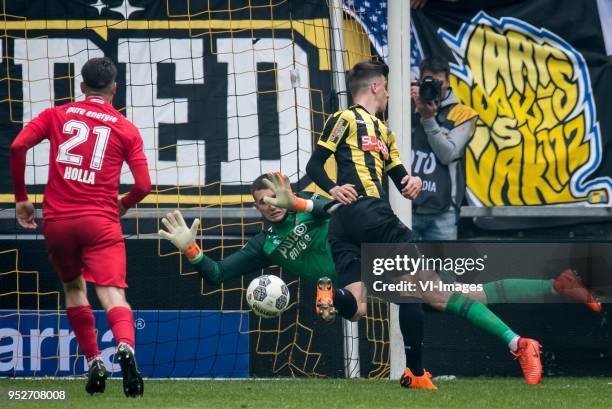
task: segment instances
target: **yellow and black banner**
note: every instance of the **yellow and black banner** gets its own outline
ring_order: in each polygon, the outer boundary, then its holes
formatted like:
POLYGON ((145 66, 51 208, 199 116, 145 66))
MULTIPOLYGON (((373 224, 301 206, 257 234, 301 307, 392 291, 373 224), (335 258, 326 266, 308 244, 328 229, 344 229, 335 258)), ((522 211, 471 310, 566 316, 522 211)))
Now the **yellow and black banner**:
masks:
POLYGON ((479 115, 476 131, 466 150, 465 159, 469 202, 477 206, 523 205, 610 205, 612 188, 612 104, 610 98, 612 91, 612 67, 607 56, 596 1, 551 0, 527 1, 506 0, 495 2, 475 0, 467 0, 456 3, 432 2, 424 9, 412 14, 425 55, 445 55, 452 63, 451 85, 461 102, 475 109, 479 115))

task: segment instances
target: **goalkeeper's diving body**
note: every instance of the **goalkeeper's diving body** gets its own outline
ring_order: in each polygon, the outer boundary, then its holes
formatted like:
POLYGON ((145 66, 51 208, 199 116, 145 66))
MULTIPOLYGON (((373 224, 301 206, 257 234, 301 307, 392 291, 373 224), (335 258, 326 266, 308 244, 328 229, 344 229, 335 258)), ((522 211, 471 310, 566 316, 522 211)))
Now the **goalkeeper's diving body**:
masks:
MULTIPOLYGON (((329 210, 335 203, 319 195, 304 193, 295 197, 288 184, 281 184, 280 179, 285 177, 264 174, 255 179, 251 187, 255 207, 269 227, 253 237, 239 250, 220 261, 216 261, 205 255, 196 243, 196 234, 200 222, 197 218, 189 229, 185 223, 181 214, 178 210, 167 214, 162 221, 167 230, 160 230, 159 234, 170 241, 184 253, 207 283, 217 285, 223 282, 272 265, 278 265, 290 272, 320 286, 324 289, 330 289, 335 281, 335 269, 328 240, 329 210), (271 181, 276 181, 277 189, 271 181), (272 203, 265 202, 272 199, 272 203)), ((366 306, 365 300, 359 307, 359 315, 352 314, 353 319, 357 319, 365 314, 366 306)), ((318 295, 327 293, 319 291, 318 295)))
MULTIPOLYGON (((347 290, 333 287, 331 283, 336 283, 335 268, 327 238, 330 214, 339 204, 318 195, 295 197, 286 178, 278 173, 259 176, 253 183, 251 189, 256 207, 271 226, 249 240, 244 247, 218 263, 205 255, 196 243, 199 219, 194 220, 189 229, 178 210, 167 214, 162 221, 167 230, 160 230, 160 235, 169 240, 184 253, 208 283, 217 284, 271 265, 278 265, 311 282, 317 282, 316 311, 325 319, 332 320, 336 310, 346 319, 357 320, 366 313, 366 300, 356 307, 343 301, 350 296, 347 290)), ((501 302, 512 302, 552 294, 564 295, 591 305, 592 297, 571 271, 567 270, 552 280, 523 280, 515 279, 495 281, 484 285, 484 291, 467 294, 476 306, 472 306, 464 317, 480 328, 496 336, 514 334, 509 328, 482 304, 493 304, 501 302)), ((424 300, 439 310, 444 310, 448 303, 441 302, 449 294, 433 293, 423 295, 424 300)), ((413 387, 419 388, 432 384, 428 376, 415 377, 413 387)), ((514 335, 512 342, 518 341, 518 336, 514 335)), ((460 303, 452 307, 464 305, 460 303)))

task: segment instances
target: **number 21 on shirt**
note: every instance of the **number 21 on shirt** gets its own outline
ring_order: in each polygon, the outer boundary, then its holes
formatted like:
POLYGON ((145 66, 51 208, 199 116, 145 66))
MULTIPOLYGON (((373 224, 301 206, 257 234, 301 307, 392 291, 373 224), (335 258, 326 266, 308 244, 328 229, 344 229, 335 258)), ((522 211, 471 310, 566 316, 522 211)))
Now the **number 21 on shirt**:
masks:
MULTIPOLYGON (((68 120, 63 127, 63 134, 74 135, 58 146, 58 150, 57 161, 68 165, 81 166, 83 158, 82 155, 71 153, 72 149, 86 142, 90 136, 90 129, 88 125, 81 121, 75 120, 68 120)), ((95 145, 89 167, 93 170, 101 170, 107 144, 110 136, 111 128, 104 126, 97 126, 93 128, 92 132, 96 137, 95 145)), ((95 179, 95 172, 67 166, 64 174, 64 178, 94 185, 95 179)))

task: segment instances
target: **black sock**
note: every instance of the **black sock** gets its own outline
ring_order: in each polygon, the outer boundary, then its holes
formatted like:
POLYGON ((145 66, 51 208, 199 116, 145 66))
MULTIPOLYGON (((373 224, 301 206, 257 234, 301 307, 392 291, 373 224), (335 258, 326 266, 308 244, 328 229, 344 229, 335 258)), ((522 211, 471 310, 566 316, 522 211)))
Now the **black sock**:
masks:
POLYGON ((356 299, 350 291, 343 289, 338 289, 334 288, 334 292, 333 299, 334 305, 340 315, 346 319, 349 320, 353 318, 357 311, 358 307, 356 299))
POLYGON ((421 303, 402 303, 399 307, 399 317, 400 329, 403 337, 406 356, 406 367, 410 368, 413 374, 417 376, 423 375, 422 352, 422 346, 424 335, 424 315, 421 303))

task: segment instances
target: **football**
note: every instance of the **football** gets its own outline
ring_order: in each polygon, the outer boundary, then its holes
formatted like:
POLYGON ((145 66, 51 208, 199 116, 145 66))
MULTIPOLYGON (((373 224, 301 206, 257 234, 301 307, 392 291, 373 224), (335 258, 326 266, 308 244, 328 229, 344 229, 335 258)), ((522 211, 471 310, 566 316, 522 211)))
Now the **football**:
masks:
POLYGON ((273 318, 278 316, 286 309, 289 304, 290 298, 290 294, 288 288, 282 279, 273 275, 263 275, 252 280, 247 289, 246 296, 247 302, 254 313, 259 316, 265 318, 273 318))

